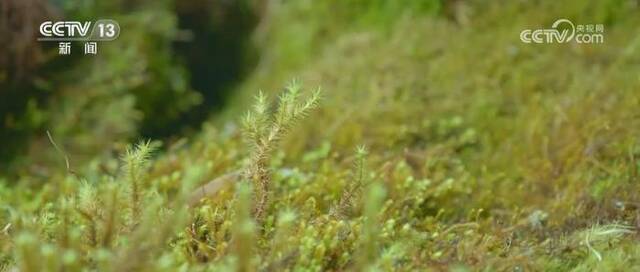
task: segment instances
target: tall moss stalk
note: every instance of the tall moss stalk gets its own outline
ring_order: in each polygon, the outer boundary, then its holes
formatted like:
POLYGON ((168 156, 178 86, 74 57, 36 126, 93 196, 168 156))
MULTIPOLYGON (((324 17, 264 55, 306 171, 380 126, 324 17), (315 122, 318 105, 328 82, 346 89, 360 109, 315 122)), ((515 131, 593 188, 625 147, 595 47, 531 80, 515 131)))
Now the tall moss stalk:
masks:
POLYGON ((254 189, 254 196, 253 213, 254 217, 259 224, 263 221, 269 203, 269 199, 271 183, 271 171, 269 168, 269 164, 273 151, 295 122, 307 115, 311 109, 316 108, 320 97, 320 91, 316 90, 308 99, 300 102, 300 86, 296 81, 292 81, 285 89, 284 93, 279 97, 277 107, 273 113, 269 112, 267 101, 267 97, 260 91, 256 98, 256 103, 252 111, 248 112, 243 120, 244 134, 245 138, 252 148, 249 165, 244 172, 244 178, 252 182, 254 189))

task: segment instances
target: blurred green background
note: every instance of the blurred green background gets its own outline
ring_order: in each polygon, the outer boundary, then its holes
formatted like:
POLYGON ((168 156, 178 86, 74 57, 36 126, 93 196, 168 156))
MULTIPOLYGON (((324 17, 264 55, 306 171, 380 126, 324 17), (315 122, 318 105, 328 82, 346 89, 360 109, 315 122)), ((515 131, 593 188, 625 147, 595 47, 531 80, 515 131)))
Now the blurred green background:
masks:
POLYGON ((47 129, 74 154, 92 156, 116 142, 142 138, 166 139, 193 131, 210 113, 215 112, 223 106, 230 90, 256 63, 249 38, 258 21, 262 3, 245 1, 69 1, 7 0, 0 3, 0 32, 2 36, 0 58, 0 162, 4 171, 11 164, 13 169, 24 166, 24 160, 32 153, 48 147, 42 144, 47 129), (101 18, 110 18, 118 21, 122 29, 120 37, 116 41, 99 43, 97 56, 86 56, 81 53, 82 43, 74 43, 71 56, 57 55, 57 42, 38 42, 38 25, 45 20, 94 21, 101 18))
MULTIPOLYGON (((382 0, 322 1, 229 0, 149 1, 104 1, 88 0, 80 1, 4 0, 0 6, 0 115, 0 167, 8 173, 37 173, 59 157, 46 136, 49 130, 59 144, 79 162, 120 152, 125 144, 137 139, 156 139, 171 143, 198 133, 204 121, 218 119, 217 126, 234 119, 256 90, 269 88, 277 90, 282 83, 297 77, 321 85, 342 89, 330 79, 319 80, 317 75, 305 75, 304 69, 322 66, 323 54, 335 62, 334 70, 361 61, 383 62, 387 59, 405 68, 418 63, 436 63, 442 52, 452 52, 459 46, 457 57, 448 57, 438 69, 445 71, 439 78, 437 73, 419 82, 432 84, 441 83, 439 91, 456 90, 446 82, 460 82, 454 69, 467 70, 469 75, 484 72, 477 69, 490 69, 495 61, 507 68, 505 56, 536 50, 542 54, 533 58, 539 60, 567 53, 555 45, 536 46, 518 44, 518 32, 527 27, 549 25, 558 18, 568 18, 575 22, 604 24, 608 29, 629 29, 631 14, 637 11, 637 1, 612 0, 589 3, 574 1, 556 5, 545 1, 484 3, 480 1, 436 0, 386 1, 382 0), (46 20, 95 20, 100 18, 111 18, 119 22, 122 32, 117 41, 99 43, 99 54, 90 57, 79 53, 82 44, 73 44, 77 51, 69 57, 57 53, 57 42, 36 42, 39 23, 46 20), (378 41, 368 41, 373 37, 393 38, 408 30, 403 46, 387 42, 388 52, 383 56, 376 55, 378 41), (340 41, 357 42, 366 44, 360 51, 341 56, 340 41), (426 19, 435 21, 415 30, 431 31, 434 35, 412 36, 411 27, 426 19), (453 38, 447 49, 436 49, 444 36, 453 38), (408 61, 402 59, 403 49, 417 55, 408 61), (508 54, 492 54, 498 47, 505 47, 508 54), (547 16, 539 15, 552 10, 547 16)), ((609 58, 619 48, 613 35, 611 44, 581 49, 587 58, 566 60, 582 68, 597 63, 598 58, 609 58)), ((524 69, 543 69, 546 64, 521 58, 517 63, 524 69)), ((408 78, 427 72, 429 68, 415 67, 419 69, 396 78, 396 82, 407 82, 408 78)), ((358 70, 353 68, 344 74, 346 78, 355 76, 358 70)), ((490 99, 494 92, 479 96, 480 100, 490 99)), ((517 85, 525 82, 516 82, 512 89, 527 88, 517 85)), ((566 69, 555 76, 578 70, 566 69)), ((367 85, 360 78, 354 85, 367 85)), ((374 81, 388 72, 371 77, 374 81)))
POLYGON ((47 129, 80 162, 135 139, 146 138, 169 140, 193 134, 208 117, 222 109, 238 84, 255 69, 266 47, 281 51, 275 59, 267 58, 267 62, 276 61, 282 68, 299 66, 309 59, 325 43, 347 28, 369 26, 379 29, 385 29, 406 12, 428 15, 440 14, 444 2, 438 1, 332 1, 202 0, 176 1, 167 0, 107 1, 85 0, 80 1, 4 0, 0 6, 0 95, 0 168, 10 173, 18 171, 36 172, 39 164, 46 165, 51 157, 46 155, 51 146, 46 136, 47 129), (112 18, 121 25, 121 35, 116 41, 99 43, 97 56, 85 56, 80 53, 81 43, 74 43, 71 56, 59 56, 56 42, 38 42, 38 25, 45 20, 94 21, 101 18, 112 18))

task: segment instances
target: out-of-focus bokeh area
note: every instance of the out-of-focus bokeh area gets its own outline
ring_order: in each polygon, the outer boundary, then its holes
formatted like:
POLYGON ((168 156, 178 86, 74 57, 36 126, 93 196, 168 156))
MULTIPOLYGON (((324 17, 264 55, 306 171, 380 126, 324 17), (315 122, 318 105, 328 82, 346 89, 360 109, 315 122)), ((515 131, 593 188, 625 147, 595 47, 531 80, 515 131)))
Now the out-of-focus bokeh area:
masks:
POLYGON ((80 161, 110 148, 113 144, 138 138, 168 139, 197 129, 208 115, 221 109, 235 84, 255 66, 257 56, 250 40, 267 3, 243 1, 70 1, 8 0, 1 3, 0 33, 2 33, 0 59, 0 142, 0 166, 12 165, 12 170, 30 165, 32 169, 48 158, 38 159, 49 146, 44 132, 48 129, 72 153, 78 154, 80 161), (58 54, 58 43, 38 41, 40 23, 47 21, 94 21, 101 18, 111 18, 119 22, 123 31, 116 42, 99 43, 97 56, 83 56, 81 42, 74 43, 71 56, 58 54))
POLYGON ((24 271, 38 271, 32 260, 50 260, 63 270, 74 271, 79 267, 119 271, 138 270, 158 271, 243 269, 242 261, 265 271, 367 270, 436 271, 625 271, 639 270, 640 187, 640 2, 636 0, 571 1, 383 0, 251 0, 243 1, 221 0, 0 0, 0 268, 20 267, 24 271), (230 186, 183 214, 170 202, 189 184, 200 185, 246 166, 252 150, 242 138, 241 116, 252 107, 259 89, 268 95, 269 112, 277 107, 276 98, 293 78, 306 89, 322 87, 320 107, 287 131, 280 145, 270 149, 268 168, 273 171, 272 200, 259 233, 245 232, 241 197, 230 186), (115 19, 122 29, 118 40, 100 43, 97 56, 59 55, 57 43, 36 41, 39 23, 46 20, 94 21, 103 18, 115 19), (604 43, 527 44, 520 41, 521 30, 550 28, 561 17, 581 25, 603 25, 604 43), (353 213, 337 217, 332 212, 356 174, 380 186, 382 194, 366 186, 354 195, 353 213), (158 151, 151 155, 126 146, 147 138, 158 151), (65 253, 65 263, 56 262, 52 250, 65 253), (129 195, 133 184, 141 184, 133 200, 129 195), (245 249, 235 241, 255 242, 245 249), (369 153, 353 151, 364 144, 369 153), (367 168, 357 166, 360 159, 367 161, 367 168))

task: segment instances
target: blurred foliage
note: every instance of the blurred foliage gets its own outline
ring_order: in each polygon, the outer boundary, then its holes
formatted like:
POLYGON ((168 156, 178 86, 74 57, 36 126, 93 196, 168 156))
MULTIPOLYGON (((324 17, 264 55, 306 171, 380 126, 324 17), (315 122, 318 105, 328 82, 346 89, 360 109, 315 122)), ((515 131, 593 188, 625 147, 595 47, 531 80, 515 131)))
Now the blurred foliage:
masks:
MULTIPOLYGON (((43 171, 0 179, 0 268, 39 271, 46 267, 69 271, 92 269, 108 271, 255 271, 359 270, 378 271, 604 271, 637 270, 640 265, 638 241, 640 192, 637 185, 640 168, 640 122, 636 112, 640 103, 640 53, 638 3, 634 1, 514 1, 494 2, 476 1, 408 2, 406 9, 393 2, 371 1, 268 1, 262 6, 254 38, 259 52, 255 70, 235 88, 230 104, 202 126, 201 133, 172 142, 144 142, 83 160, 79 151, 56 152, 47 142, 37 150, 52 150, 49 163, 42 166, 43 171), (578 24, 605 24, 604 44, 524 44, 518 39, 521 29, 547 27, 559 18, 567 18, 578 24), (278 137, 279 146, 267 139, 278 123, 259 118, 278 118, 291 94, 282 84, 292 78, 323 89, 318 108, 278 137), (187 195, 240 169, 249 174, 226 181, 194 206, 185 205, 187 195), (241 123, 239 116, 248 110, 262 113, 241 123), (265 127, 255 138, 248 127, 265 127), (267 204, 257 204, 261 195, 268 195, 267 204), (72 161, 69 169, 65 168, 64 154, 72 161)), ((53 136, 66 148, 79 140, 53 136)), ((27 160, 35 165, 37 156, 27 160)))
POLYGON ((0 51, 0 139, 3 143, 3 147, 0 151, 0 161, 6 161, 12 155, 18 151, 24 137, 43 123, 44 115, 38 104, 42 102, 42 94, 35 89, 38 81, 29 81, 24 79, 46 60, 42 50, 35 41, 36 35, 35 30, 43 19, 49 17, 54 13, 47 4, 36 0, 27 0, 25 1, 3 1, 0 5, 0 48, 4 49, 0 51))
MULTIPOLYGON (((20 25, 20 17, 3 25, 10 37, 9 44, 14 45, 8 52, 16 53, 32 47, 47 56, 28 70, 19 76, 13 73, 27 64, 11 60, 0 66, 3 102, 0 135, 9 148, 3 148, 0 157, 2 164, 7 164, 10 157, 14 162, 13 170, 34 163, 29 156, 18 156, 25 153, 25 143, 29 146, 29 154, 38 153, 46 144, 44 130, 50 130, 71 151, 78 151, 90 158, 112 147, 113 143, 141 136, 161 138, 180 133, 186 128, 197 126, 211 110, 220 107, 223 103, 225 88, 239 77, 245 62, 243 58, 254 15, 249 2, 223 2, 204 3, 194 2, 189 6, 168 0, 156 1, 53 1, 49 3, 34 0, 32 5, 36 4, 52 11, 34 18, 35 23, 20 25), (92 21, 98 18, 111 18, 119 22, 122 32, 117 41, 100 43, 97 56, 82 56, 82 43, 73 43, 72 56, 58 56, 56 43, 37 42, 37 25, 46 18, 71 18, 82 21, 92 21), (211 56, 188 56, 194 51, 183 44, 191 44, 200 50, 211 50, 211 56), (179 29, 182 20, 206 20, 195 27, 187 24, 184 29, 179 29), (244 29, 224 28, 224 23, 245 23, 244 29), (227 71, 226 76, 203 76, 202 73, 221 74, 220 71, 227 71), (204 37, 203 31, 215 32, 212 37, 204 37), (31 39, 24 42, 17 40, 25 35, 31 39), (200 14, 190 14, 187 10, 200 10, 200 14), (199 65, 191 65, 193 59, 201 61, 199 65), (230 56, 223 60, 217 56, 230 56), (192 72, 197 78, 191 79, 192 72), (231 22, 225 18, 235 18, 231 22)), ((21 13, 30 13, 31 5, 11 0, 6 5, 13 9, 2 11, 13 17, 19 17, 21 13)), ((27 55, 22 58, 28 60, 36 57, 27 55)))

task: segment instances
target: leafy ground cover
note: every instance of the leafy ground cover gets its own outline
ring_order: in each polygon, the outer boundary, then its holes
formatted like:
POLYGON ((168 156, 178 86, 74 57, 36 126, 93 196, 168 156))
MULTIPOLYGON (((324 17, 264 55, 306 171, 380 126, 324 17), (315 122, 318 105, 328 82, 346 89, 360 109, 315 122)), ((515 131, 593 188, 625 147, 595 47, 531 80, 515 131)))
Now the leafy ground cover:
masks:
POLYGON ((47 176, 21 176, 17 182, 4 179, 0 191, 0 261, 2 269, 38 270, 163 271, 187 270, 294 271, 344 270, 457 271, 633 271, 640 266, 638 240, 640 197, 637 183, 639 169, 640 39, 637 3, 625 1, 521 2, 490 3, 469 2, 427 5, 416 0, 409 9, 385 2, 369 1, 369 11, 336 1, 319 2, 302 1, 280 4, 272 1, 256 35, 261 59, 255 71, 236 90, 231 106, 204 125, 199 135, 170 143, 143 140, 119 152, 80 162, 62 148, 48 148, 58 163, 48 167, 47 176), (518 39, 521 29, 548 26, 560 17, 578 22, 606 24, 604 44, 524 44, 518 39))

